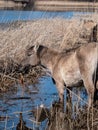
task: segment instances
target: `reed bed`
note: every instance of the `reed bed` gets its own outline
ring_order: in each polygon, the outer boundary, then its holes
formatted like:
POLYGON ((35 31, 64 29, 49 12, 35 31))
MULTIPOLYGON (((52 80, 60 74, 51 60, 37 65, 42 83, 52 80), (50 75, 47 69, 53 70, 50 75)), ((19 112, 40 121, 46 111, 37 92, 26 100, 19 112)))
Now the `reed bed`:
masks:
POLYGON ((59 47, 61 47, 59 51, 62 49, 69 49, 73 47, 74 47, 75 44, 80 43, 87 42, 89 39, 89 35, 90 37, 93 28, 96 24, 97 22, 91 19, 92 20, 85 20, 81 18, 80 19, 76 18, 69 20, 59 18, 55 18, 53 19, 42 19, 34 21, 23 22, 21 21, 19 22, 9 23, 1 25, 0 30, 0 49, 1 47, 0 54, 0 59, 8 58, 9 57, 17 61, 17 60, 20 61, 23 57, 27 46, 30 46, 34 44, 42 44, 53 48, 58 50, 59 47))
MULTIPOLYGON (((83 17, 78 15, 76 16, 72 19, 67 20, 62 18, 58 18, 44 19, 29 21, 16 21, 18 22, 0 24, 0 70, 1 76, 3 72, 4 75, 13 75, 15 72, 15 74, 19 72, 19 73, 22 71, 20 71, 22 67, 21 64, 22 61, 25 57, 25 52, 27 47, 30 46, 37 44, 41 44, 49 47, 59 51, 64 51, 76 48, 82 44, 88 43, 88 42, 92 41, 93 31, 94 28, 97 24, 98 23, 97 18, 98 17, 97 14, 93 15, 92 14, 90 15, 84 15, 83 17)), ((96 32, 96 38, 98 36, 96 32)))
MULTIPOLYGON (((20 21, 12 23, 1 24, 0 27, 0 49, 1 47, 0 54, 0 91, 5 91, 7 90, 16 83, 20 83, 21 85, 38 82, 38 80, 37 80, 40 76, 45 74, 42 69, 38 66, 34 68, 30 67, 32 66, 27 66, 26 68, 21 65, 22 60, 25 58, 25 52, 27 47, 30 46, 37 44, 41 44, 49 47, 56 50, 61 51, 68 51, 74 48, 76 48, 82 45, 82 44, 86 44, 94 40, 94 37, 93 32, 98 22, 97 19, 98 19, 97 15, 91 15, 87 17, 86 15, 82 17, 80 16, 79 16, 68 20, 59 18, 49 19, 42 19, 34 21, 20 21)), ((77 104, 72 107, 72 103, 69 102, 66 106, 66 111, 62 114, 60 110, 60 108, 57 104, 53 106, 49 110, 50 114, 48 118, 49 122, 47 126, 46 130, 84 130, 88 129, 87 126, 87 108, 79 109, 77 106, 77 104), (73 115, 74 112, 74 117, 73 115)), ((94 111, 94 115, 93 126, 92 130, 97 130, 98 128, 98 110, 97 112, 95 108, 94 111)), ((92 126, 92 115, 90 115, 90 116, 89 120, 90 130, 92 126)), ((96 31, 96 41, 97 39, 97 29, 96 31)))

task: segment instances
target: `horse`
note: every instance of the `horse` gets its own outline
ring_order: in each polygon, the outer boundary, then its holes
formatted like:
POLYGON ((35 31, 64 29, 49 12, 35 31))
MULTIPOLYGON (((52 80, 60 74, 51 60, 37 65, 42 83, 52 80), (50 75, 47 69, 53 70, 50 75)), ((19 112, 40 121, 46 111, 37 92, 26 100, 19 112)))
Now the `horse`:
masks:
POLYGON ((59 52, 42 45, 33 45, 26 50, 26 55, 27 63, 33 66, 41 65, 49 70, 56 85, 61 103, 64 103, 64 91, 66 87, 71 88, 75 86, 76 87, 81 86, 79 85, 84 85, 87 91, 88 97, 88 105, 89 109, 92 105, 94 100, 94 95, 95 91, 97 88, 97 84, 98 60, 98 43, 92 42, 93 43, 89 43, 81 45, 79 48, 66 52, 59 52))

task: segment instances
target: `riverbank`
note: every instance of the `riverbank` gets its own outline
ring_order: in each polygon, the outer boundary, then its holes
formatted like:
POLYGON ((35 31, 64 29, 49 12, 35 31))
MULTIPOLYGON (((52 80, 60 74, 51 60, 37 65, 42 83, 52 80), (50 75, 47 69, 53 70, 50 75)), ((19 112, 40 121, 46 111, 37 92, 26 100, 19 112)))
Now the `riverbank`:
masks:
POLYGON ((48 11, 74 11, 89 12, 95 12, 93 11, 97 12, 98 10, 98 2, 94 3, 95 2, 81 2, 73 1, 69 1, 59 0, 61 1, 56 0, 52 1, 54 0, 50 1, 40 0, 36 0, 34 4, 34 8, 35 10, 39 10, 43 11, 41 10, 48 11))
POLYGON ((28 1, 28 3, 22 2, 6 1, 0 0, 0 9, 7 9, 22 10, 32 10, 47 11, 74 11, 89 12, 98 12, 98 2, 85 2, 71 1, 67 2, 69 1, 59 0, 61 1, 57 0, 52 0, 48 1, 44 0, 36 0, 32 2, 31 0, 30 4, 28 1))
POLYGON ((22 3, 14 3, 16 2, 9 0, 10 1, 6 1, 0 0, 0 7, 1 11, 3 9, 17 9, 15 10, 19 9, 23 8, 23 7, 22 3))

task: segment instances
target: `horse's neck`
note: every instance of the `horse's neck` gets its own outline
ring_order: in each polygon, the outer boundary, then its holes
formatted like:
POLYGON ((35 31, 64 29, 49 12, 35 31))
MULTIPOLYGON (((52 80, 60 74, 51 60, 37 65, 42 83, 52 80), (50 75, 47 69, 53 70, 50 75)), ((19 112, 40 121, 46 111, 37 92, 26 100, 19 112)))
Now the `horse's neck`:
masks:
POLYGON ((42 65, 49 69, 52 74, 53 70, 53 69, 57 61, 58 53, 58 52, 50 50, 51 49, 46 49, 48 50, 44 50, 41 54, 40 58, 41 62, 42 65))

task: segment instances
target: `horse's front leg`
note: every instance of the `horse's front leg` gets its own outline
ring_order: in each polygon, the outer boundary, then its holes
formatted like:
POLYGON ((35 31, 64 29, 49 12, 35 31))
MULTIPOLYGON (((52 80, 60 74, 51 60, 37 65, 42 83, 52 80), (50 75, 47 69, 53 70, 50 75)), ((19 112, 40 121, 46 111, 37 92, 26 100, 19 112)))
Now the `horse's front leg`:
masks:
POLYGON ((60 82, 56 82, 56 86, 58 91, 59 97, 59 101, 61 105, 62 110, 64 111, 64 84, 60 82))

